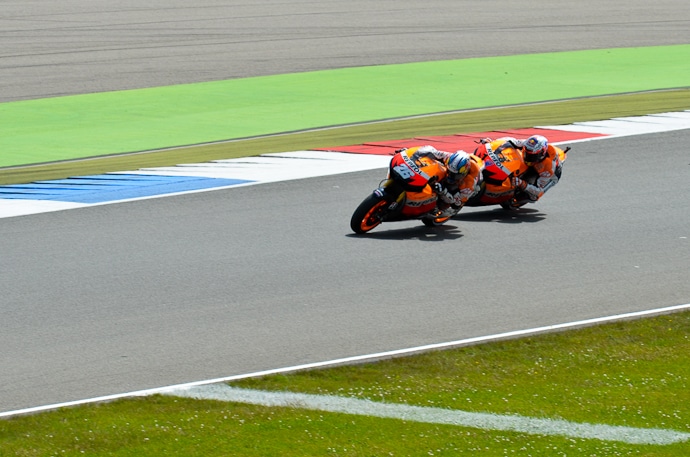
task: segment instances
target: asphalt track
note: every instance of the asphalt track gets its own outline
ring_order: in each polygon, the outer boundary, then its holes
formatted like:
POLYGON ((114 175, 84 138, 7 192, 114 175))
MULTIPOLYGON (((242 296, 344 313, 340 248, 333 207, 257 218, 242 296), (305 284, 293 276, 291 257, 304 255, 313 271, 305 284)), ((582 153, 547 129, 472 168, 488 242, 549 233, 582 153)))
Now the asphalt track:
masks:
POLYGON ((581 0, 576 2, 508 0, 479 1, 417 0, 347 1, 276 0, 250 1, 205 0, 194 4, 180 0, 153 0, 144 4, 135 0, 116 0, 106 4, 81 0, 41 1, 5 1, 0 19, 0 33, 3 39, 0 69, 0 102, 185 83, 349 67, 560 51, 685 44, 689 44, 689 11, 683 0, 659 0, 654 2, 581 0))
MULTIPOLYGON (((620 313, 688 303, 690 262, 687 131, 574 144, 562 184, 518 218, 499 211, 468 209, 444 227, 432 230, 413 222, 384 225, 365 238, 349 234, 348 220, 355 206, 381 180, 381 172, 373 171, 13 218, 0 221, 2 328, 0 335, 0 411, 4 411, 446 341, 620 313), (550 286, 528 295, 524 288, 546 283, 550 286), (649 156, 662 142, 669 153, 649 156)), ((264 40, 243 41, 240 54, 258 61, 251 71, 267 72, 301 71, 284 63, 321 68, 406 61, 551 50, 686 43, 689 12, 683 2, 625 3, 624 11, 602 13, 599 3, 577 3, 569 13, 541 8, 540 22, 557 24, 544 32, 473 38, 484 22, 524 24, 536 14, 519 2, 497 2, 491 15, 480 3, 458 15, 465 28, 450 19, 443 2, 377 3, 392 14, 373 15, 368 2, 237 5, 243 17, 260 17, 264 20, 241 22, 264 40), (436 46, 434 27, 445 31, 467 46, 436 46), (299 13, 299 8, 324 8, 318 28, 288 19, 304 20, 314 26, 314 14, 299 13), (412 30, 419 30, 407 43, 395 33, 377 34, 371 30, 412 30), (308 49, 288 34, 314 35, 308 49), (330 35, 335 24, 352 35, 334 38, 330 35)), ((50 37, 27 53, 25 85, 17 77, 2 81, 16 99, 225 77, 212 46, 192 40, 187 46, 163 41, 159 46, 138 46, 127 39, 171 21, 186 21, 186 30, 207 30, 209 16, 220 17, 209 2, 199 8, 143 7, 117 3, 99 28, 63 22, 89 12, 88 6, 69 2, 61 4, 71 16, 52 14, 54 26, 34 35, 50 37), (90 77, 64 72, 53 43, 63 43, 64 61, 84 59, 92 69, 90 77), (183 70, 192 54, 207 64, 206 70, 191 75, 183 70), (114 45, 107 49, 91 36, 110 30, 114 45), (161 59, 137 57, 155 51, 161 59)))

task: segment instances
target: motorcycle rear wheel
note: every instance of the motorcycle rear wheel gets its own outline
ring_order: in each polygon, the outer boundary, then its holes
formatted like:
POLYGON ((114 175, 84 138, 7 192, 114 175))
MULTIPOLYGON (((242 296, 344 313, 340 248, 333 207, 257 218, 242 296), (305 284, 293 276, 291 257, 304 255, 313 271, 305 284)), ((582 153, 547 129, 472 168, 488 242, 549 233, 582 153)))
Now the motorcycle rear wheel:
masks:
POLYGON ((356 209, 353 214, 350 223, 351 229, 358 234, 363 234, 371 230, 380 225, 388 211, 387 210, 388 202, 384 199, 372 194, 367 197, 356 209))

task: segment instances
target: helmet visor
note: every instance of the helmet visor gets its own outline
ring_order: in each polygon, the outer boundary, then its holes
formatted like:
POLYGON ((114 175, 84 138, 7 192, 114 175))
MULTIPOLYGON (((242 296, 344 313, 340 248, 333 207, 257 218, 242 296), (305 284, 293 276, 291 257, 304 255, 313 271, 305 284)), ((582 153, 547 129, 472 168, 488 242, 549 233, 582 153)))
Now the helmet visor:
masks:
POLYGON ((448 173, 451 179, 456 180, 463 178, 468 174, 470 168, 469 163, 466 163, 466 164, 460 167, 457 172, 453 172, 453 171, 449 169, 448 173))
POLYGON ((525 164, 530 165, 542 161, 545 156, 544 152, 542 151, 534 151, 526 150, 524 156, 524 160, 525 164))

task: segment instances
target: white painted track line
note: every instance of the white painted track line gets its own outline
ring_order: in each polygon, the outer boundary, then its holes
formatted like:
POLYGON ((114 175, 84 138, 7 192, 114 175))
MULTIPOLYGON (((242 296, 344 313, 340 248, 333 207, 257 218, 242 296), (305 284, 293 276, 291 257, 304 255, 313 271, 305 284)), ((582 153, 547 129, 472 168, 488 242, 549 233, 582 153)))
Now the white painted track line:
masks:
POLYGON ((167 394, 173 396, 187 398, 233 402, 272 407, 286 407, 400 420, 416 422, 450 425, 487 430, 493 430, 552 436, 620 442, 639 445, 666 445, 690 440, 690 433, 673 430, 650 428, 639 428, 601 424, 579 423, 554 419, 527 417, 513 414, 507 415, 398 404, 394 404, 340 396, 304 394, 280 391, 276 392, 237 388, 222 384, 216 384, 176 390, 167 394))
POLYGON ((6 412, 0 412, 0 418, 34 413, 68 407, 110 401, 125 398, 168 393, 195 387, 276 374, 362 362, 369 362, 397 356, 401 356, 433 350, 444 349, 528 336, 557 331, 637 318, 666 314, 690 309, 690 303, 649 310, 602 317, 535 328, 519 330, 509 332, 442 343, 433 344, 378 353, 368 354, 289 367, 280 368, 251 373, 230 376, 164 387, 111 395, 56 404, 41 406, 6 412))

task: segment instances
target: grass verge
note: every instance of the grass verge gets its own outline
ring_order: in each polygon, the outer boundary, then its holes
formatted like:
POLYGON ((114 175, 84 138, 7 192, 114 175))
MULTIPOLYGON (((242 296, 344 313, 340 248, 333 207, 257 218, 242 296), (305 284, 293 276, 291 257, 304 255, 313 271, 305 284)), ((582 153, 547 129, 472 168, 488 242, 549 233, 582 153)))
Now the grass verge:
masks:
POLYGON ((244 139, 212 144, 187 146, 168 150, 141 152, 73 161, 0 169, 0 185, 21 183, 103 173, 113 171, 127 171, 146 167, 171 166, 182 163, 192 163, 257 155, 265 153, 302 150, 356 144, 371 141, 393 140, 428 135, 442 135, 488 131, 498 129, 531 127, 537 125, 567 124, 578 121, 599 120, 615 117, 651 114, 660 112, 690 109, 690 89, 674 90, 589 98, 538 104, 443 114, 360 125, 343 126, 315 131, 297 132, 258 138, 244 139))
MULTIPOLYGON (((690 311, 637 320, 428 353, 364 364, 270 376, 234 382, 234 386, 258 389, 338 395, 384 402, 556 419, 601 424, 690 431, 690 311)), ((0 421, 0 455, 7 456, 249 456, 442 456, 475 454, 485 456, 644 456, 665 457, 690 455, 690 441, 662 446, 497 431, 305 410, 297 407, 265 407, 215 401, 153 396, 65 409, 0 421)))

